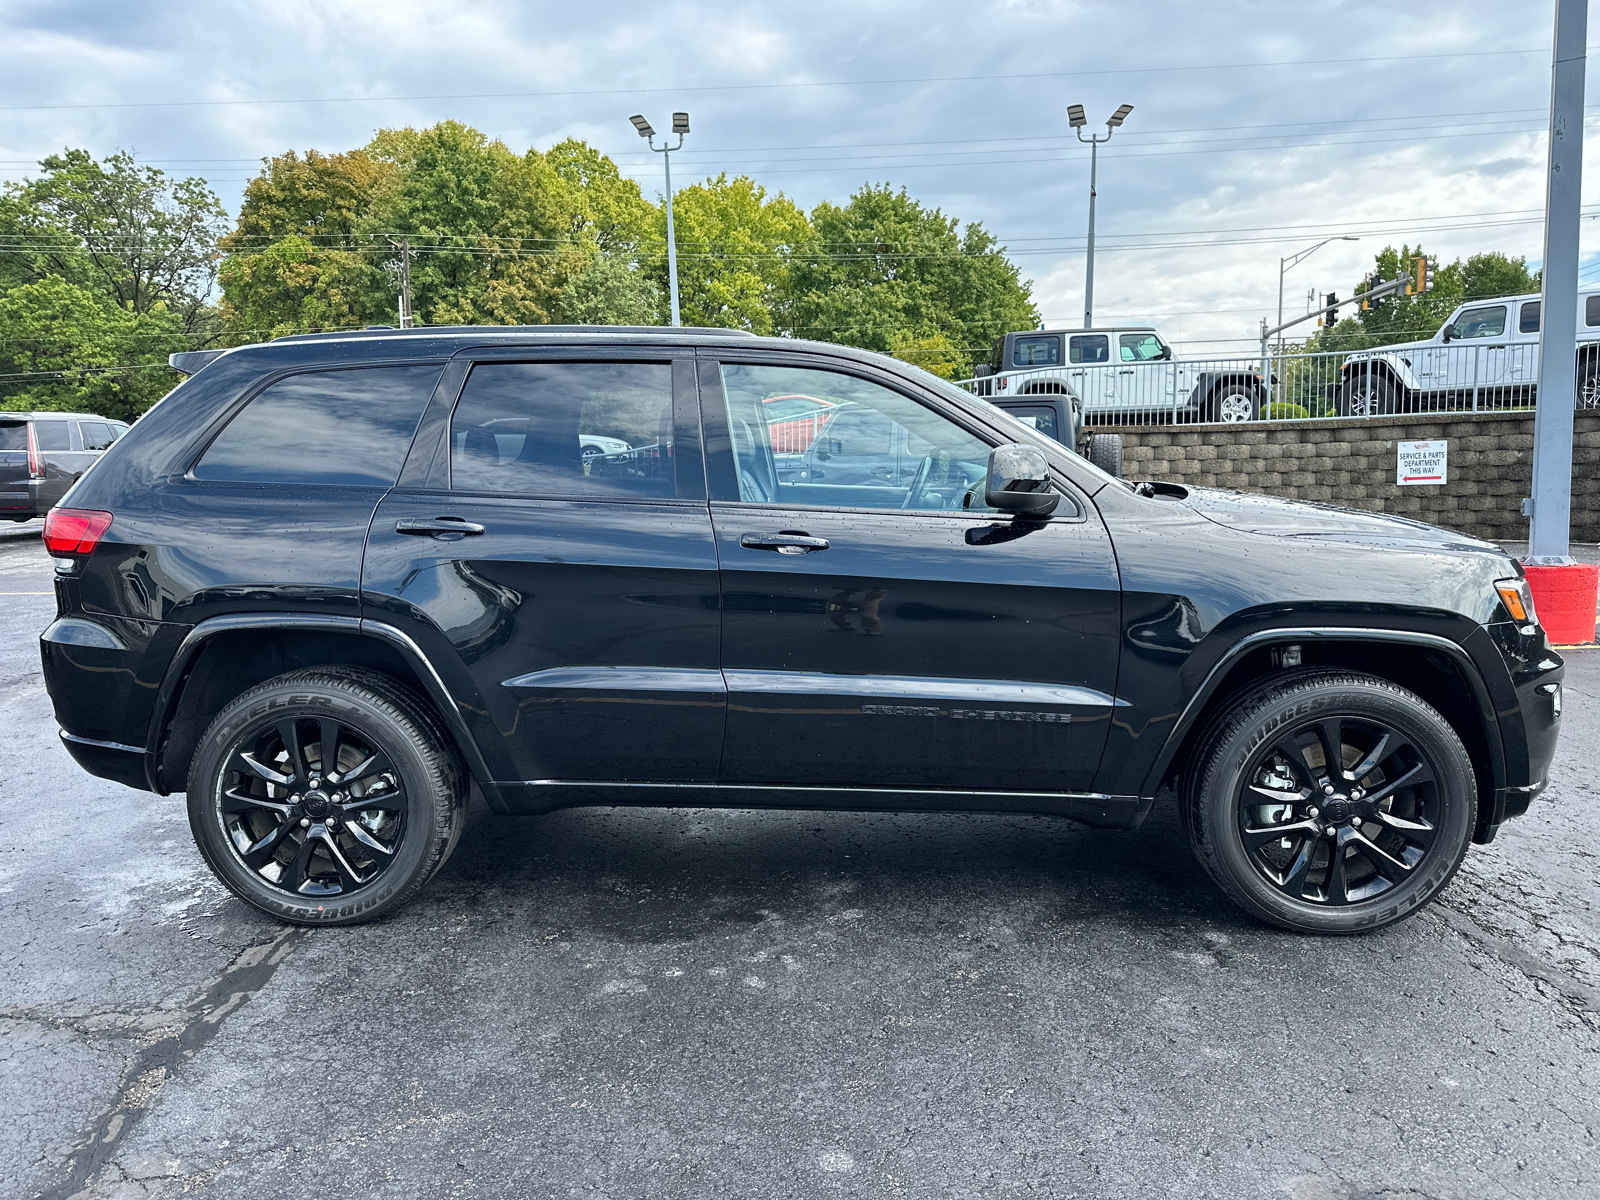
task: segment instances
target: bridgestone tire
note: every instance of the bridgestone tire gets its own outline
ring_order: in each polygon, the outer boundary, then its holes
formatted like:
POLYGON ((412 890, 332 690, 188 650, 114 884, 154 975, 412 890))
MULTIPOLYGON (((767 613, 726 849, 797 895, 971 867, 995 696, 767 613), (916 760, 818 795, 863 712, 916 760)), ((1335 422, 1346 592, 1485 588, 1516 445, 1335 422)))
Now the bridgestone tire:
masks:
POLYGON ((1089 437, 1088 458, 1091 464, 1114 477, 1120 478, 1122 473, 1123 443, 1121 435, 1113 434, 1094 434, 1089 437))
POLYGON ((384 917, 409 902, 449 859, 464 828, 469 779, 450 738, 431 708, 410 690, 381 673, 354 667, 329 667, 288 673, 254 687, 233 700, 218 714, 197 745, 188 779, 187 806, 193 837, 209 868, 230 891, 262 912, 289 923, 308 925, 349 925, 384 917), (353 889, 347 896, 301 896, 275 886, 244 863, 225 830, 220 805, 228 769, 227 759, 241 738, 267 722, 332 718, 382 749, 405 791, 403 834, 391 860, 370 884, 353 889))
POLYGON ((1268 683, 1249 692, 1218 717, 1203 736, 1202 747, 1185 782, 1184 817, 1194 854, 1219 887, 1247 912, 1285 929, 1308 934, 1353 934, 1379 929, 1412 915, 1446 886, 1464 858, 1476 821, 1477 785, 1468 752, 1445 719, 1417 696, 1392 682, 1357 673, 1310 671, 1268 683), (1244 777, 1266 743, 1293 728, 1333 716, 1372 720, 1401 734, 1431 768, 1443 812, 1435 822, 1435 840, 1410 877, 1372 898, 1334 907, 1293 897, 1263 877, 1246 851, 1239 816, 1244 777))

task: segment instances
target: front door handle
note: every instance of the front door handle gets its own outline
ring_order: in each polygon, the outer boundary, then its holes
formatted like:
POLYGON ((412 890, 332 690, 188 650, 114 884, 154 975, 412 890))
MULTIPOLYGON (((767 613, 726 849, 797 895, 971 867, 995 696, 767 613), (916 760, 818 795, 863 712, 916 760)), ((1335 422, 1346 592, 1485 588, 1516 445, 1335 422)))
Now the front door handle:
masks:
POLYGON ((830 548, 826 538, 813 537, 799 531, 782 531, 776 534, 743 534, 740 539, 740 546, 751 549, 771 551, 787 555, 803 554, 830 548))
POLYGON ((432 519, 403 519, 396 522, 395 531, 402 534, 426 535, 445 540, 456 540, 463 536, 484 534, 485 526, 467 521, 463 518, 446 516, 432 519))

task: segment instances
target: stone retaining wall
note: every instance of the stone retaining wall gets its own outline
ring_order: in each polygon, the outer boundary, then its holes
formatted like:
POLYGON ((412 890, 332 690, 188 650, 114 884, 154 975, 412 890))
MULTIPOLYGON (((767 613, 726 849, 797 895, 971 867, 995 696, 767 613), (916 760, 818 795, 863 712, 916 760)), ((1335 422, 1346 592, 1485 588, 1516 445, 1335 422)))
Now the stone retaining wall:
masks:
MULTIPOLYGON (((1358 419, 1296 421, 1226 425, 1096 427, 1096 432, 1119 432, 1124 438, 1124 477, 1159 479, 1197 486, 1232 488, 1402 515, 1491 540, 1527 538, 1528 521, 1521 513, 1521 501, 1531 493, 1532 413, 1462 413, 1358 419), (1396 441, 1449 439, 1448 482, 1442 485, 1396 485, 1396 441)), ((1571 538, 1576 542, 1600 542, 1600 411, 1576 413, 1571 538)))

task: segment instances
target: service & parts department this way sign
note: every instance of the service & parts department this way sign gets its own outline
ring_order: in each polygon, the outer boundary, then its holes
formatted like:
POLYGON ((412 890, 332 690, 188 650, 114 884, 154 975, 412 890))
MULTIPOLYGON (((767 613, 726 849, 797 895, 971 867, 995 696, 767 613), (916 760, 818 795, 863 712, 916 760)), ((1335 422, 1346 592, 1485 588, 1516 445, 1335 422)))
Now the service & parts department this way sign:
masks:
POLYGON ((1448 439, 1426 441, 1409 441, 1397 443, 1397 470, 1396 483, 1400 485, 1412 485, 1443 484, 1447 482, 1448 439))

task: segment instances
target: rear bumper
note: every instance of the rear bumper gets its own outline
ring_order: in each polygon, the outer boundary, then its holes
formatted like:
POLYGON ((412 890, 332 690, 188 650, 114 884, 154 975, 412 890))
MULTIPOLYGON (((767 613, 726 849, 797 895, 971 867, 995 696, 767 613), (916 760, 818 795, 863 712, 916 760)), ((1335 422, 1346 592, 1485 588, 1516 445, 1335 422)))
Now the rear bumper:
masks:
POLYGON ((145 750, 141 747, 80 737, 61 731, 59 735, 64 746, 78 764, 91 775, 121 783, 129 787, 145 791, 154 791, 147 779, 145 750))

